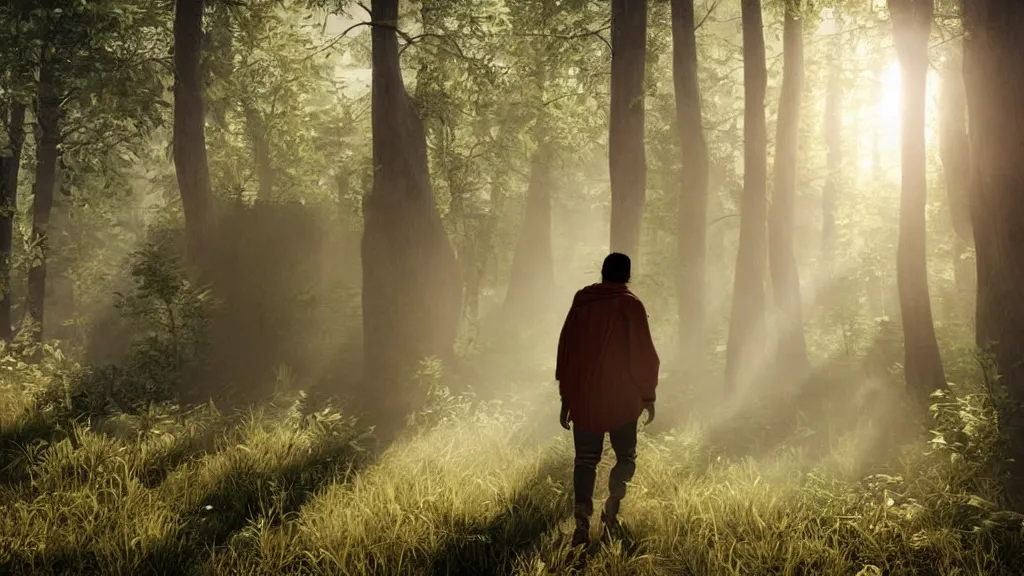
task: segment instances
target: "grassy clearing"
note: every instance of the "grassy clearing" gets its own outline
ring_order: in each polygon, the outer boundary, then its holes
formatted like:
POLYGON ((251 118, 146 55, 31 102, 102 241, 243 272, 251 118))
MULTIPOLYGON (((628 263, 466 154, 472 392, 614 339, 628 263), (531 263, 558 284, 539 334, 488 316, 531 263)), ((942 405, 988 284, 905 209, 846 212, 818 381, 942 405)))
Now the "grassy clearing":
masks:
MULTIPOLYGON (((623 516, 632 534, 628 541, 597 544, 581 559, 569 551, 572 452, 569 436, 557 429, 553 390, 537 398, 476 403, 451 395, 436 395, 408 435, 382 453, 371 451, 371 439, 353 420, 328 407, 312 411, 301 396, 280 396, 256 408, 224 415, 209 407, 184 411, 168 407, 133 416, 120 415, 76 424, 33 401, 26 389, 8 384, 2 390, 0 428, 0 573, 213 574, 524 574, 563 573, 582 568, 589 574, 1019 574, 1024 564, 1020 517, 989 505, 997 496, 997 482, 984 480, 983 465, 971 460, 985 434, 975 429, 973 442, 908 445, 896 464, 863 479, 851 475, 859 444, 847 436, 823 458, 814 458, 796 444, 782 444, 754 458, 726 457, 707 444, 699 427, 641 436, 638 471, 623 516)), ((969 401, 956 401, 943 408, 957 430, 985 425, 969 401)), ((602 498, 609 460, 603 461, 597 497, 602 498)))

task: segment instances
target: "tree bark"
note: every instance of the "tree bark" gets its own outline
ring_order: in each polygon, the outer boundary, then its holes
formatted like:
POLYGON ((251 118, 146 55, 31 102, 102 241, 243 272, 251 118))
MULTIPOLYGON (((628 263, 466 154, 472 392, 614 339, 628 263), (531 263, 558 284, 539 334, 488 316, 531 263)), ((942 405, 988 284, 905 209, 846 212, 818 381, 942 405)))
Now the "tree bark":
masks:
POLYGON ((888 0, 893 23, 893 33, 902 75, 901 142, 901 198, 897 264, 897 281, 904 336, 904 374, 908 391, 923 403, 927 403, 930 392, 947 386, 934 329, 927 277, 926 246, 926 161, 925 128, 926 78, 928 67, 928 43, 934 6, 932 0, 888 0))
POLYGON ((794 210, 800 113, 804 80, 804 67, 801 4, 800 0, 787 0, 785 8, 784 39, 784 67, 780 105, 777 123, 774 186, 768 220, 769 266, 775 310, 775 323, 778 337, 775 372, 780 383, 801 382, 810 372, 803 323, 799 274, 793 248, 794 210))
MULTIPOLYGON (((827 290, 831 280, 835 255, 836 221, 835 213, 840 190, 842 153, 842 87, 841 83, 842 43, 841 39, 837 39, 832 48, 833 52, 829 57, 829 72, 826 89, 823 126, 826 154, 826 178, 822 193, 822 225, 820 275, 818 286, 820 292, 827 290)), ((838 13, 834 19, 839 23, 838 13)))
POLYGON ((392 426, 402 422, 401 418, 412 406, 407 403, 412 396, 399 387, 420 360, 429 356, 451 359, 461 311, 462 287, 460 268, 440 218, 429 178, 424 129, 402 82, 397 35, 399 0, 372 0, 372 119, 374 175, 373 188, 364 203, 364 231, 362 241, 363 290, 364 382, 374 404, 369 406, 374 423, 392 426))
POLYGON ((634 269, 638 266, 639 251, 646 185, 646 160, 644 136, 644 85, 647 30, 647 0, 612 0, 612 51, 610 105, 609 160, 611 195, 611 212, 610 243, 611 251, 624 253, 634 260, 634 269))
POLYGON ((534 317, 530 310, 537 310, 553 291, 554 281, 551 223, 551 145, 543 141, 532 157, 530 178, 520 235, 513 258, 510 280, 504 303, 504 312, 509 321, 517 323, 525 322, 534 317))
POLYGON ((13 245, 13 235, 14 223, 17 211, 17 196, 22 148, 24 141, 24 125, 26 110, 25 104, 12 100, 8 121, 8 133, 9 148, 0 159, 0 292, 0 338, 9 343, 13 337, 12 318, 12 292, 10 268, 13 245))
POLYGON ((1024 162, 1024 141, 1020 138, 1024 128, 1024 37, 1024 5, 1016 0, 971 0, 963 3, 964 39, 964 77, 968 107, 972 172, 971 191, 971 212, 977 261, 977 342, 980 347, 992 349, 997 367, 1013 405, 1001 418, 1010 442, 1010 456, 1016 460, 1010 465, 1011 487, 1018 493, 1024 482, 1024 412, 1019 407, 1024 401, 1024 251, 1024 162))
MULTIPOLYGON (((871 156, 872 160, 871 165, 871 182, 875 185, 883 185, 884 173, 882 168, 881 149, 880 144, 881 134, 881 130, 878 122, 873 122, 871 132, 871 156)), ((876 58, 872 64, 872 80, 870 101, 876 103, 880 101, 884 93, 884 76, 885 72, 884 67, 884 61, 880 58, 876 58)))
MULTIPOLYGON (((503 305, 503 311, 506 322, 516 326, 528 325, 538 318, 555 287, 552 238, 551 191, 553 185, 551 161, 555 151, 550 138, 548 125, 549 113, 544 104, 547 92, 547 64, 544 59, 548 57, 543 48, 535 56, 537 60, 534 77, 539 103, 537 115, 532 126, 532 138, 536 147, 530 161, 530 176, 519 237, 514 253, 508 287, 503 305)), ((547 17, 550 13, 551 4, 549 0, 542 3, 543 16, 547 17)))
POLYGON ((970 210, 970 148, 967 130, 967 105, 963 79, 962 60, 956 52, 951 51, 943 75, 940 96, 940 154, 947 190, 947 196, 952 224, 955 234, 951 254, 954 269, 956 290, 955 309, 962 310, 962 304, 969 303, 972 286, 970 264, 968 253, 973 240, 970 210))
POLYGON ((973 234, 970 217, 969 194, 970 170, 970 149, 967 131, 967 105, 962 72, 963 65, 960 58, 952 54, 942 77, 940 96, 940 157, 946 182, 949 207, 954 230, 958 237, 966 242, 971 242, 973 234))
POLYGON ((203 270, 205 258, 213 248, 214 221, 213 202, 205 138, 205 110, 203 102, 202 74, 200 64, 204 0, 176 0, 174 27, 174 105, 173 154, 178 185, 184 213, 188 259, 203 270))
POLYGON ((744 180, 741 204, 740 236, 735 275, 732 308, 730 319, 725 372, 726 392, 730 394, 751 383, 764 363, 765 297, 764 288, 766 260, 767 212, 766 200, 767 176, 765 98, 767 78, 761 0, 741 0, 743 39, 745 109, 744 116, 744 180))
POLYGON ((694 0, 672 0, 673 75, 677 122, 680 138, 683 167, 680 190, 677 239, 677 301, 679 316, 679 362, 689 371, 700 372, 705 365, 706 261, 709 162, 707 146, 703 130, 701 97, 699 81, 694 8, 694 0))
POLYGON ((46 264, 49 240, 48 231, 55 193, 60 134, 60 99, 54 63, 48 58, 43 58, 40 64, 38 93, 36 114, 37 122, 36 163, 35 181, 33 187, 33 214, 31 244, 37 252, 32 259, 28 276, 27 313, 30 320, 30 335, 34 341, 39 342, 43 336, 44 310, 47 271, 46 264))

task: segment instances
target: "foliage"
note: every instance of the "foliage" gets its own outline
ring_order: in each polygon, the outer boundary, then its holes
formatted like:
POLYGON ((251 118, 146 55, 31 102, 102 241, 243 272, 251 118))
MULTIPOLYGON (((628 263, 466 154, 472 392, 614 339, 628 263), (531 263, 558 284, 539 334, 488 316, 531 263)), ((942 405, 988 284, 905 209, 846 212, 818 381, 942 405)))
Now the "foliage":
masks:
POLYGON ((1005 448, 999 425, 999 414, 991 397, 984 393, 967 394, 958 398, 947 391, 936 391, 932 396, 935 402, 930 408, 934 421, 930 454, 949 460, 947 485, 965 490, 976 489, 976 482, 984 482, 997 478, 1002 470, 1002 458, 1005 448))
POLYGON ((243 198, 250 201, 260 195, 264 201, 299 200, 310 202, 352 201, 349 190, 341 190, 341 180, 358 180, 357 163, 339 162, 340 157, 361 158, 364 152, 348 143, 362 126, 352 116, 362 105, 342 97, 349 88, 336 76, 337 56, 325 46, 313 22, 293 11, 281 11, 277 0, 216 14, 208 20, 212 37, 220 40, 209 49, 207 66, 211 71, 206 95, 213 122, 209 128, 212 176, 215 190, 228 197, 243 198), (266 158, 261 158, 261 147, 266 146, 266 158))
POLYGON ((427 429, 440 425, 464 420, 468 413, 471 406, 467 403, 466 399, 453 394, 449 387, 445 385, 443 378, 443 365, 439 358, 427 358, 422 361, 412 380, 419 389, 419 393, 426 397, 423 407, 411 414, 408 420, 409 427, 413 429, 427 429))
POLYGON ((209 343, 208 326, 213 303, 208 289, 193 285, 186 277, 176 254, 165 244, 149 244, 133 254, 130 272, 135 282, 135 289, 127 294, 117 294, 116 308, 131 325, 135 337, 126 354, 118 364, 85 368, 75 379, 72 390, 65 394, 65 409, 78 414, 102 415, 115 411, 133 413, 147 409, 151 403, 169 402, 176 399, 190 375, 195 375, 205 360, 209 343))

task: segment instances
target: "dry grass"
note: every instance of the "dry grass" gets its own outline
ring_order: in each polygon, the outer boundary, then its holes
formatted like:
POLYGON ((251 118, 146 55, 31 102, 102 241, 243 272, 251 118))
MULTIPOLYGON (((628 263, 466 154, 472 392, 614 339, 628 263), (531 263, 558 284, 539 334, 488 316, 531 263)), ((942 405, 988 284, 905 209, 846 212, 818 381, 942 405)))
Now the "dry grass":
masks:
POLYGON ((470 405, 466 400, 447 395, 408 435, 382 453, 374 453, 358 423, 328 408, 310 413, 301 397, 280 397, 256 409, 225 415, 209 407, 190 411, 158 407, 145 414, 72 424, 34 404, 23 387, 0 387, 0 508, 0 573, 207 574, 544 574, 584 570, 590 574, 838 574, 1020 574, 1023 566, 1020 518, 989 506, 996 483, 957 481, 957 463, 946 455, 926 455, 927 444, 906 446, 906 457, 882 474, 859 480, 848 473, 857 444, 851 438, 820 460, 786 443, 755 458, 724 457, 707 445, 698 427, 640 438, 639 468, 623 513, 631 538, 597 545, 580 559, 568 549, 572 454, 569 436, 552 427, 554 399, 470 405))

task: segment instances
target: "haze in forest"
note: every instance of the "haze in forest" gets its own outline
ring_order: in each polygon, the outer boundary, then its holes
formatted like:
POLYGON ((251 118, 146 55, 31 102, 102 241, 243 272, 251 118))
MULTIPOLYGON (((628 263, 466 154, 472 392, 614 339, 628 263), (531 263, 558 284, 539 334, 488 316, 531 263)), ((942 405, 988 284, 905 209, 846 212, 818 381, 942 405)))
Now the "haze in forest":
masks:
MULTIPOLYGON (((787 69, 781 10, 767 5, 765 15, 764 181, 747 175, 744 76, 751 68, 733 47, 748 42, 737 27, 740 6, 696 5, 696 54, 673 53, 673 26, 691 17, 656 3, 641 23, 622 23, 624 76, 608 81, 612 25, 607 7, 553 3, 539 13, 507 2, 475 17, 472 8, 433 3, 403 5, 398 41, 402 48, 397 66, 425 140, 413 133, 373 134, 370 111, 388 106, 370 93, 372 58, 394 58, 373 51, 367 6, 307 6, 270 2, 246 9, 210 3, 201 23, 174 22, 143 5, 121 16, 114 7, 47 15, 45 9, 11 8, 12 31, 42 23, 60 30, 52 49, 70 50, 88 19, 140 27, 133 37, 179 46, 202 33, 197 60, 171 59, 98 82, 86 62, 55 65, 53 84, 67 96, 59 120, 75 128, 59 143, 53 212, 15 229, 27 239, 49 218, 44 335, 83 349, 89 362, 119 364, 140 343, 124 312, 162 294, 145 294, 155 245, 184 231, 194 251, 192 264, 208 259, 202 287, 182 278, 177 297, 202 301, 169 303, 162 329, 178 314, 202 314, 211 347, 168 393, 254 400, 275 386, 274 370, 294 375, 294 387, 329 395, 393 394, 402 414, 417 407, 399 365, 437 355, 460 388, 491 394, 524 377, 532 390, 548 389, 558 327, 574 291, 596 279, 600 260, 615 244, 628 243, 640 271, 633 288, 648 304, 659 348, 666 358, 665 389, 678 397, 677 421, 685 423, 689 406, 721 406, 726 420, 774 389, 815 387, 809 368, 855 363, 875 349, 880 329, 898 321, 895 248, 900 190, 901 71, 885 9, 876 5, 802 9, 797 115, 781 124, 787 69), (772 311, 773 288, 782 291, 767 263, 775 225, 786 227, 806 337, 811 339, 801 373, 775 378, 782 310, 772 311), (749 187, 775 207, 779 185, 788 186, 785 215, 760 231, 761 312, 739 307, 732 286, 750 283, 734 274, 749 187), (695 181, 703 152, 680 140, 686 58, 694 59, 707 171, 695 181), (360 265, 360 245, 373 245, 376 233, 363 220, 374 195, 408 204, 380 209, 387 251, 408 245, 409 255, 384 254, 360 265), (730 317, 734 336, 762 332, 762 347, 727 358, 730 317), (693 229, 694 216, 687 196, 707 195, 704 223, 693 229), (139 117, 112 129, 103 118, 125 106, 139 117), (403 310, 399 316, 365 319, 367 305, 403 310), (796 141, 793 160, 781 158, 781 137, 796 141), (205 136, 195 131, 196 106, 201 106, 205 136), (684 256, 683 248, 694 241, 707 252, 684 256), (376 281, 362 275, 378 268, 392 270, 376 281), (620 103, 635 93, 643 96, 643 107, 620 103), (683 296, 688 275, 702 291, 683 296), (188 88, 189 66, 194 66, 199 84, 188 88), (789 185, 777 180, 780 169, 792 173, 789 185), (385 387, 366 372, 397 381, 385 387)), ((929 287, 945 313, 935 324, 955 337, 974 304, 957 262, 968 249, 944 257, 957 238, 950 220, 938 140, 940 82, 960 51, 956 40, 936 45, 924 105, 929 205, 929 287)), ((9 103, 30 102, 30 52, 10 51, 9 103)), ((27 130, 18 187, 31 203, 44 151, 27 130)), ((100 41, 99 57, 145 60, 145 48, 118 46, 116 25, 100 41)), ((887 388, 851 370, 851 394, 887 388)), ((24 264, 11 270, 14 295, 31 257, 12 250, 24 264)), ((15 327, 28 314, 16 295, 11 304, 15 327)), ((956 21, 937 22, 939 36, 959 34, 956 21)), ((405 114, 401 95, 381 119, 405 114)), ((177 282, 174 271, 163 271, 158 282, 177 282)), ((179 246, 159 253, 172 263, 179 246)))
MULTIPOLYGON (((476 18, 471 9, 430 3, 402 7, 400 71, 424 133, 430 180, 413 187, 435 205, 450 248, 425 248, 410 218, 433 218, 422 213, 384 217, 423 249, 388 275, 387 306, 432 308, 441 300, 452 302, 448 317, 405 311, 428 324, 455 323, 446 338, 455 355, 442 361, 460 388, 490 394, 523 377, 537 390, 550 378, 557 327, 575 290, 596 280, 600 260, 609 250, 615 171, 620 169, 621 195, 644 193, 643 223, 611 224, 638 242, 636 292, 648 302, 659 348, 666 358, 665 387, 679 398, 678 423, 687 421, 687 405, 722 405, 726 420, 777 385, 807 388, 816 381, 807 372, 788 384, 773 378, 775 341, 734 361, 745 373, 727 404, 720 380, 733 301, 734 266, 744 199, 744 55, 728 49, 745 41, 735 29, 739 6, 697 5, 697 72, 708 151, 705 271, 683 272, 677 245, 691 235, 679 195, 704 194, 686 179, 698 166, 692 147, 681 154, 676 88, 669 6, 653 5, 646 20, 646 55, 639 53, 646 74, 612 81, 613 90, 640 90, 646 101, 641 111, 609 105, 610 13, 597 7, 552 4, 545 15, 507 4, 476 18), (703 291, 693 303, 672 296, 673 273, 702 277, 703 291), (431 260, 449 249, 456 262, 440 285, 425 268, 452 266, 431 260), (700 305, 707 322, 681 327, 680 304, 700 305), (622 126, 612 139, 642 136, 610 154, 608 126, 622 126), (639 146, 647 158, 628 157, 639 146)), ((174 107, 143 113, 149 128, 122 127, 123 140, 86 153, 62 152, 51 226, 60 232, 47 248, 60 263, 45 288, 52 321, 44 323, 44 335, 84 347, 90 362, 118 364, 136 343, 115 301, 133 286, 128 265, 145 244, 181 229, 174 188, 214 198, 212 216, 197 216, 220 237, 196 250, 211 255, 209 303, 171 303, 202 308, 212 348, 181 385, 200 397, 255 399, 275 386, 274 370, 294 375, 292 386, 332 396, 382 392, 395 395, 401 413, 418 406, 403 383, 384 386, 363 379, 366 334, 381 332, 375 349, 394 337, 422 347, 394 326, 374 330, 359 294, 367 286, 359 265, 364 213, 374 185, 373 161, 388 169, 390 159, 371 160, 370 110, 387 105, 372 99, 369 13, 357 4, 340 11, 272 2, 248 9, 209 5, 203 22, 196 99, 204 108, 206 144, 196 141, 167 71, 151 70, 151 95, 133 96, 140 106, 150 97, 174 107), (179 130, 188 147, 206 146, 209 168, 179 162, 177 184, 163 142, 174 141, 179 130), (93 272, 65 252, 82 248, 75 236, 95 238, 93 272), (95 176, 86 166, 97 154, 122 161, 95 176), (106 180, 124 188, 120 194, 91 193, 106 180), (122 242, 104 240, 113 217, 122 242), (188 182, 195 171, 211 173, 209 184, 188 182), (96 182, 65 182, 65 174, 79 174, 96 182), (87 290, 75 285, 74 277, 92 280, 87 290)), ((824 8, 801 15, 804 48, 798 122, 790 127, 798 143, 789 220, 806 330, 823 343, 811 349, 810 367, 867 354, 883 319, 897 319, 894 244, 900 173, 901 72, 884 11, 878 7, 824 8), (823 133, 829 91, 838 92, 840 150, 831 151, 823 133), (823 189, 841 188, 831 213, 822 212, 823 189), (829 317, 839 310, 858 319, 856 328, 829 317), (828 153, 844 158, 830 174, 828 153)), ((781 12, 770 6, 764 24, 766 75, 765 127, 775 127, 785 81, 781 12)), ((87 70, 70 67, 61 90, 116 107, 126 96, 114 80, 96 86, 87 70)), ((946 266, 931 267, 950 321, 966 316, 972 304, 946 266)), ((926 99, 930 184, 942 188, 935 134, 939 73, 931 71, 926 99)), ((119 23, 139 22, 142 37, 181 43, 186 32, 142 7, 119 23)), ((70 49, 76 18, 119 19, 117 12, 50 16, 13 10, 13 25, 36 18, 67 29, 70 49)), ((941 195, 933 193, 932 253, 953 238, 941 195)), ((402 162, 419 162, 415 134, 398 136, 381 154, 402 162)), ((767 178, 778 171, 777 130, 766 130, 767 178)), ((885 386, 853 374, 851 385, 862 392, 885 386)), ((419 362, 411 348, 379 363, 419 362)), ((111 45, 109 58, 146 56, 111 45)), ((936 62, 942 63, 960 48, 938 46, 936 62)), ((86 107, 64 113, 93 123, 86 107)), ((30 176, 18 180, 27 193, 36 190, 30 176)), ((442 327, 418 325, 413 332, 435 332, 442 327)), ((14 318, 26 315, 14 297, 14 318)))
MULTIPOLYGON (((897 471, 907 453, 923 462, 914 503, 930 498, 942 477, 961 500, 982 499, 991 515, 1018 508, 1022 379, 1024 258, 1017 253, 1021 106, 1013 79, 1024 66, 1024 9, 1011 0, 739 0, 608 0, 372 0, 92 0, 9 0, 0 6, 0 361, 0 451, 16 463, 0 474, 4 486, 31 486, 47 453, 85 424, 142 459, 150 428, 127 441, 130 426, 172 421, 195 434, 206 408, 220 414, 266 414, 267 439, 292 425, 321 434, 338 424, 383 468, 416 445, 495 451, 528 468, 563 449, 554 372, 559 332, 577 290, 600 281, 601 261, 611 252, 626 253, 634 262, 630 289, 644 302, 661 363, 657 420, 641 432, 664 491, 682 482, 657 467, 749 465, 752 476, 782 492, 792 488, 787 469, 853 483, 897 471), (474 436, 485 421, 518 437, 474 436)), ((241 429, 233 423, 193 457, 167 455, 150 490, 178 471, 190 478, 241 429)), ((0 502, 29 501, 19 488, 0 488, 0 502)), ((324 498, 349 480, 302 488, 324 498)), ((694 472, 711 492, 721 487, 712 477, 694 472)), ((243 497, 248 521, 260 497, 243 497)), ((341 457, 303 464, 315 472, 341 457)))

